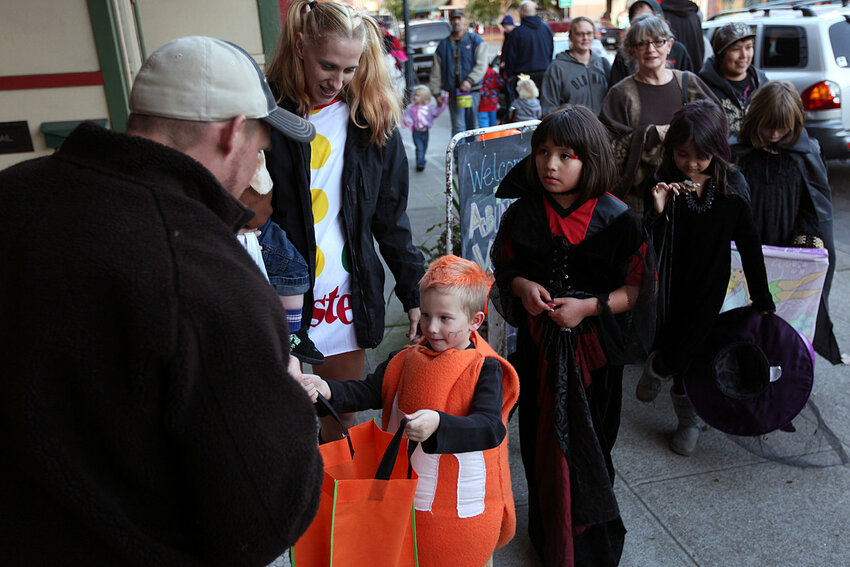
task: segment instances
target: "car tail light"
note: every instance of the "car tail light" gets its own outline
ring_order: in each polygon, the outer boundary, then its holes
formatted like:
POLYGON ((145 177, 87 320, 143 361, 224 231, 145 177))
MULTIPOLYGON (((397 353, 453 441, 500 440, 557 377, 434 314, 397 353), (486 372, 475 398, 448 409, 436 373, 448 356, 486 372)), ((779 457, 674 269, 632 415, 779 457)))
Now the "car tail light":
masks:
POLYGON ((838 85, 831 81, 822 81, 809 87, 803 92, 801 96, 805 110, 810 111, 837 109, 841 107, 838 85))

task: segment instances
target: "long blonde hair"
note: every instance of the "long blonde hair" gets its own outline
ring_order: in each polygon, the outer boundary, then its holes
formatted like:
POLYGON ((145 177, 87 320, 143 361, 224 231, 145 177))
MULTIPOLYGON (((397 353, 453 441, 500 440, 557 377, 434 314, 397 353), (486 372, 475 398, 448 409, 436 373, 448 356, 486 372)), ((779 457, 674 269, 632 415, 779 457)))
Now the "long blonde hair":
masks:
POLYGON ((335 38, 361 40, 363 44, 363 51, 353 78, 340 93, 342 99, 349 105, 351 119, 359 128, 371 128, 371 143, 379 146, 384 144, 398 124, 402 113, 401 102, 393 87, 384 57, 383 44, 377 23, 371 17, 359 14, 354 8, 340 2, 328 1, 319 3, 311 0, 293 0, 289 7, 274 57, 266 72, 269 82, 278 87, 280 100, 288 99, 296 103, 298 114, 307 115, 312 108, 305 81, 303 62, 297 55, 296 46, 297 33, 301 32, 306 47, 316 49, 326 38, 335 38), (359 122, 361 116, 365 124, 359 122))

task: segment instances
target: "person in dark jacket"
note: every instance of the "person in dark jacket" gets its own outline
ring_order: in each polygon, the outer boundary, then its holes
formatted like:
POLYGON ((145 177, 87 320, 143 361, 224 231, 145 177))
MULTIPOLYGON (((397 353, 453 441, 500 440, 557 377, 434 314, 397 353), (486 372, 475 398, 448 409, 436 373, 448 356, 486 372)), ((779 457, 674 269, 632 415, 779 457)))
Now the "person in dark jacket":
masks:
POLYGON ((787 81, 771 81, 762 86, 754 95, 738 136, 732 138, 732 149, 735 160, 741 169, 751 189, 753 215, 762 243, 771 246, 813 247, 826 248, 829 254, 829 265, 823 287, 813 343, 815 350, 833 364, 840 364, 842 359, 828 311, 828 300, 836 262, 836 255, 833 234, 833 210, 826 166, 819 143, 808 135, 804 127, 805 117, 802 101, 794 85, 787 81))
MULTIPOLYGON (((311 325, 310 336, 325 356, 325 363, 313 369, 327 381, 362 377, 366 348, 375 348, 383 339, 385 310, 383 265, 374 245, 375 240, 396 281, 395 293, 410 319, 409 339, 418 336, 419 304, 418 282, 424 272, 424 257, 413 244, 410 223, 406 213, 408 192, 408 166, 398 125, 402 109, 383 63, 382 44, 375 21, 342 3, 294 0, 290 5, 278 48, 267 74, 283 106, 309 119, 318 132, 312 144, 299 143, 273 133, 271 151, 266 154, 274 186, 272 219, 284 229, 311 269, 311 287, 305 298, 304 323, 311 325)), ((328 440, 341 438, 341 427, 332 420, 323 421, 322 438, 328 440)), ((355 415, 342 417, 352 426, 355 415)))
POLYGON ((87 121, 75 129, 55 154, 19 164, 0 173, 0 362, 3 392, 0 409, 5 464, 0 470, 0 539, 6 543, 3 562, 10 565, 265 566, 294 543, 307 528, 317 510, 322 472, 313 405, 289 371, 287 319, 274 291, 234 235, 253 214, 236 200, 253 176, 258 151, 269 143, 269 125, 296 139, 311 139, 311 125, 277 107, 258 66, 248 54, 231 44, 211 38, 191 37, 171 41, 153 53, 134 80, 126 134, 109 131, 87 121))
MULTIPOLYGON (((637 72, 637 63, 623 47, 617 53, 611 67, 609 78, 609 87, 613 86, 623 79, 637 72)), ((684 46, 677 41, 674 41, 667 56, 667 68, 694 72, 694 65, 684 46)), ((630 5, 628 12, 630 24, 634 24, 640 18, 651 15, 663 17, 659 4, 653 0, 637 0, 630 5)))
POLYGON ((730 23, 718 29, 713 36, 711 43, 714 54, 703 65, 699 75, 719 99, 727 117, 730 135, 738 133, 751 96, 762 85, 767 82, 766 74, 753 65, 755 30, 744 23, 730 23))
POLYGON ((673 33, 679 42, 683 44, 694 63, 694 67, 699 67, 705 59, 705 45, 701 26, 702 20, 698 5, 690 0, 663 0, 661 6, 664 17, 668 22, 673 33))
POLYGON ((569 31, 570 49, 558 54, 546 71, 540 93, 540 100, 544 117, 563 104, 579 104, 589 107, 596 115, 600 111, 603 99, 608 89, 608 75, 611 67, 608 59, 592 53, 591 46, 594 37, 595 27, 591 19, 579 17, 572 20, 569 31))
POLYGON ((508 79, 512 86, 519 74, 525 74, 530 76, 540 90, 543 76, 552 60, 554 51, 553 33, 551 29, 537 14, 537 5, 531 0, 525 0, 520 4, 519 11, 521 22, 507 37, 505 41, 502 57, 505 61, 505 69, 508 79))
POLYGON ((478 106, 480 102, 480 89, 487 67, 487 46, 483 39, 477 34, 466 29, 467 23, 462 10, 455 10, 451 13, 450 20, 453 30, 450 36, 440 41, 434 54, 429 81, 429 86, 438 106, 443 105, 443 91, 448 93, 453 136, 462 131, 478 128, 478 106))

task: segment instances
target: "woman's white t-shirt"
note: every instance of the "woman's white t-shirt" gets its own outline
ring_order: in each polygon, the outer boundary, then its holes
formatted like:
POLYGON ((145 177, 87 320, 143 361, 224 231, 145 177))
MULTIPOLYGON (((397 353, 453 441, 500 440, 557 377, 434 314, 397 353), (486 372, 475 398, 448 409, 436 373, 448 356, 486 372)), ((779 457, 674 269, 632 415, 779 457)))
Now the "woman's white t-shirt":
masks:
POLYGON ((310 337, 320 351, 326 356, 348 352, 359 349, 354 331, 350 289, 351 279, 351 263, 344 231, 342 212, 342 175, 349 117, 349 108, 344 101, 334 101, 328 105, 315 108, 309 118, 316 129, 316 135, 311 144, 311 191, 312 209, 317 248, 316 253, 316 277, 313 293, 314 301, 310 337))

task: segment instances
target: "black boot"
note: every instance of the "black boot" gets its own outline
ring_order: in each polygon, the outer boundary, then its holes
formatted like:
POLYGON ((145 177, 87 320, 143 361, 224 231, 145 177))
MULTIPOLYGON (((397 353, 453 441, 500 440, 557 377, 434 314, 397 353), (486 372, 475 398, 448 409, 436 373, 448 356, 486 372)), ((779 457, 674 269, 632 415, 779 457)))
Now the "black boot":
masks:
POLYGON ((302 327, 299 331, 290 334, 290 353, 302 362, 313 365, 318 365, 324 363, 324 355, 317 349, 312 341, 309 337, 306 328, 302 327))

